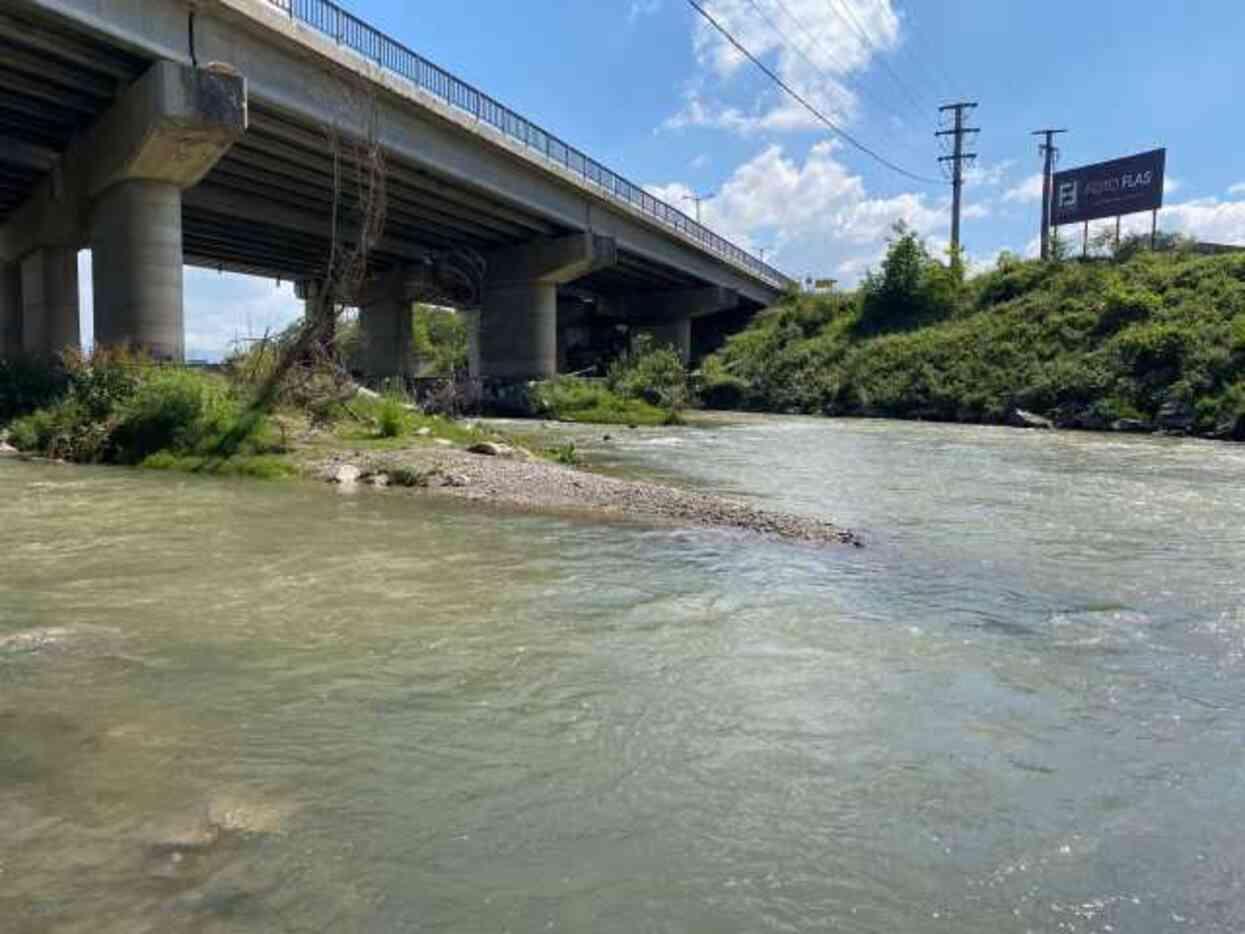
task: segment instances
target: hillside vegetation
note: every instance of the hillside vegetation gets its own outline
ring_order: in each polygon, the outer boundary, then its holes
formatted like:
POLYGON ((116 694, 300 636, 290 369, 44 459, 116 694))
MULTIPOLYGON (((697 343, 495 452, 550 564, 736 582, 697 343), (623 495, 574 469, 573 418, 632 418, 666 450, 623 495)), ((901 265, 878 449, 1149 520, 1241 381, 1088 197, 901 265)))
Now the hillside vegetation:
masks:
POLYGON ((1197 256, 1176 242, 1165 252, 1149 252, 1127 242, 1118 259, 1043 263, 1003 255, 995 270, 964 281, 957 268, 935 261, 912 233, 899 229, 880 272, 867 277, 858 292, 827 296, 792 295, 763 314, 702 365, 701 392, 708 406, 788 412, 998 423, 1017 420, 1017 409, 1045 416, 1061 427, 1186 431, 1205 436, 1245 440, 1245 255, 1197 256))

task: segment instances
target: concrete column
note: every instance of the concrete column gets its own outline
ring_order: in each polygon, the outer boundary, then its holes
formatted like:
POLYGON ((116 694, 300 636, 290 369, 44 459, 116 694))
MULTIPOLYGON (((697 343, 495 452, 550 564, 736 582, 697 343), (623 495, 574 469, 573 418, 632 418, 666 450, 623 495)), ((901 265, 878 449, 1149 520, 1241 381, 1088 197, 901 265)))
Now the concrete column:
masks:
POLYGON ((21 271, 19 263, 8 263, 0 262, 0 358, 15 356, 22 351, 22 319, 23 315, 21 293, 21 271))
POLYGON ((586 233, 554 239, 535 241, 499 251, 486 258, 486 272, 478 333, 480 378, 509 381, 552 378, 557 372, 557 285, 569 282, 616 263, 617 252, 614 240, 586 233))
POLYGON ((101 195, 95 204, 91 232, 93 267, 95 342, 100 346, 130 345, 148 352, 155 359, 181 362, 184 358, 183 269, 181 190, 177 185, 166 182, 131 180, 116 184, 101 195))
POLYGON ((389 295, 372 296, 360 309, 359 318, 361 341, 360 364, 367 377, 379 379, 404 378, 414 375, 415 363, 412 350, 413 330, 412 304, 400 289, 389 295))
POLYGON ((653 347, 669 347, 675 350, 686 365, 691 359, 691 316, 687 316, 671 318, 658 323, 637 325, 632 330, 633 335, 647 335, 652 338, 653 347))
POLYGON ((468 376, 472 379, 479 379, 481 367, 480 334, 480 326, 481 314, 479 309, 459 309, 458 313, 462 319, 467 333, 468 341, 468 376))
POLYGON ((22 348, 25 353, 45 356, 58 354, 68 348, 78 348, 80 344, 78 267, 76 250, 68 247, 44 247, 26 256, 21 262, 22 348))
POLYGON ((511 380, 544 379, 551 378, 557 374, 557 286, 553 283, 534 281, 485 288, 478 338, 481 376, 488 379, 511 380))

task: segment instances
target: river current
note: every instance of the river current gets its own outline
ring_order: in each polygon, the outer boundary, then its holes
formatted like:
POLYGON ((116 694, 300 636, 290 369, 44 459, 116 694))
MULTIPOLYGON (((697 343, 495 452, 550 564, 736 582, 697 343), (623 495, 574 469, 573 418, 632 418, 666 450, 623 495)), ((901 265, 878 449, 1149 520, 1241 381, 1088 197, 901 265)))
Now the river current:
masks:
POLYGON ((863 533, 867 548, 814 548, 719 531, 669 529, 507 512, 393 492, 339 495, 322 487, 0 461, 0 932, 448 931, 477 932, 1241 932, 1245 919, 1245 448, 1191 441, 885 422, 740 417, 705 427, 612 432, 565 429, 605 469, 740 496, 773 508, 826 515, 863 533))

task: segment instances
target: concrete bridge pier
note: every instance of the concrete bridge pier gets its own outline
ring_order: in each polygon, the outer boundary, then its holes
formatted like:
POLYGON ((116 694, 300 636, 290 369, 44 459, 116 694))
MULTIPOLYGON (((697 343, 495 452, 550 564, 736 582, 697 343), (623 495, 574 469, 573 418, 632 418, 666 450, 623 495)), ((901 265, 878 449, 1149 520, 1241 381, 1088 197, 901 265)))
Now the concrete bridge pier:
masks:
POLYGON ((472 358, 478 358, 478 370, 471 374, 484 379, 514 381, 551 378, 557 374, 557 325, 558 287, 616 262, 617 254, 615 240, 587 233, 531 242, 493 253, 486 260, 486 275, 472 358))
POLYGON ((672 347, 686 364, 692 360, 692 320, 722 313, 737 308, 739 301, 738 294, 729 288, 707 287, 672 291, 634 297, 627 302, 628 313, 640 322, 632 328, 633 335, 646 334, 652 338, 655 345, 672 347))
POLYGON ((133 345, 143 349, 157 359, 184 360, 183 264, 181 190, 175 183, 134 179, 115 184, 98 198, 93 211, 92 234, 95 340, 100 346, 133 345))
POLYGON ((52 356, 69 347, 80 347, 79 290, 77 250, 69 247, 55 246, 39 248, 25 256, 21 262, 20 290, 21 304, 21 350, 28 355, 52 356))
POLYGON ((244 132, 247 124, 246 82, 236 75, 159 61, 124 91, 104 114, 71 142, 56 164, 0 231, 0 261, 21 261, 22 346, 27 352, 54 353, 78 343, 77 250, 92 247, 95 331, 97 345, 128 344, 143 348, 159 359, 181 360, 184 355, 183 300, 182 191, 197 184, 244 132))
POLYGON ((20 263, 9 263, 0 261, 0 359, 20 353, 22 349, 22 321, 21 272, 20 263))
POLYGON ((359 322, 361 343, 360 366, 368 377, 376 379, 404 379, 415 374, 416 362, 413 355, 413 304, 407 294, 407 269, 398 269, 365 291, 359 300, 359 322))

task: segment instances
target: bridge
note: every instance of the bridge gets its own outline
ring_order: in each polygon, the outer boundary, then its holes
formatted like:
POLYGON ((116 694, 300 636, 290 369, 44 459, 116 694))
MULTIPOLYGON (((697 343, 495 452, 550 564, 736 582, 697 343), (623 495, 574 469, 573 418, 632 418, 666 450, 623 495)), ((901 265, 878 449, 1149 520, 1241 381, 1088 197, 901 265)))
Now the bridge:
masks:
POLYGON ((141 346, 159 359, 184 357, 183 265, 294 280, 305 298, 322 289, 330 248, 352 235, 341 215, 344 171, 362 139, 378 145, 385 154, 386 223, 358 292, 342 298, 359 307, 365 368, 376 377, 411 373, 409 303, 434 297, 463 309, 473 323, 472 375, 493 379, 542 378, 602 332, 647 330, 689 355, 695 330, 709 334, 742 321, 795 284, 783 274, 328 0, 6 0, 0 10, 0 353, 53 353, 80 340, 76 252, 91 248, 96 342, 141 346))

